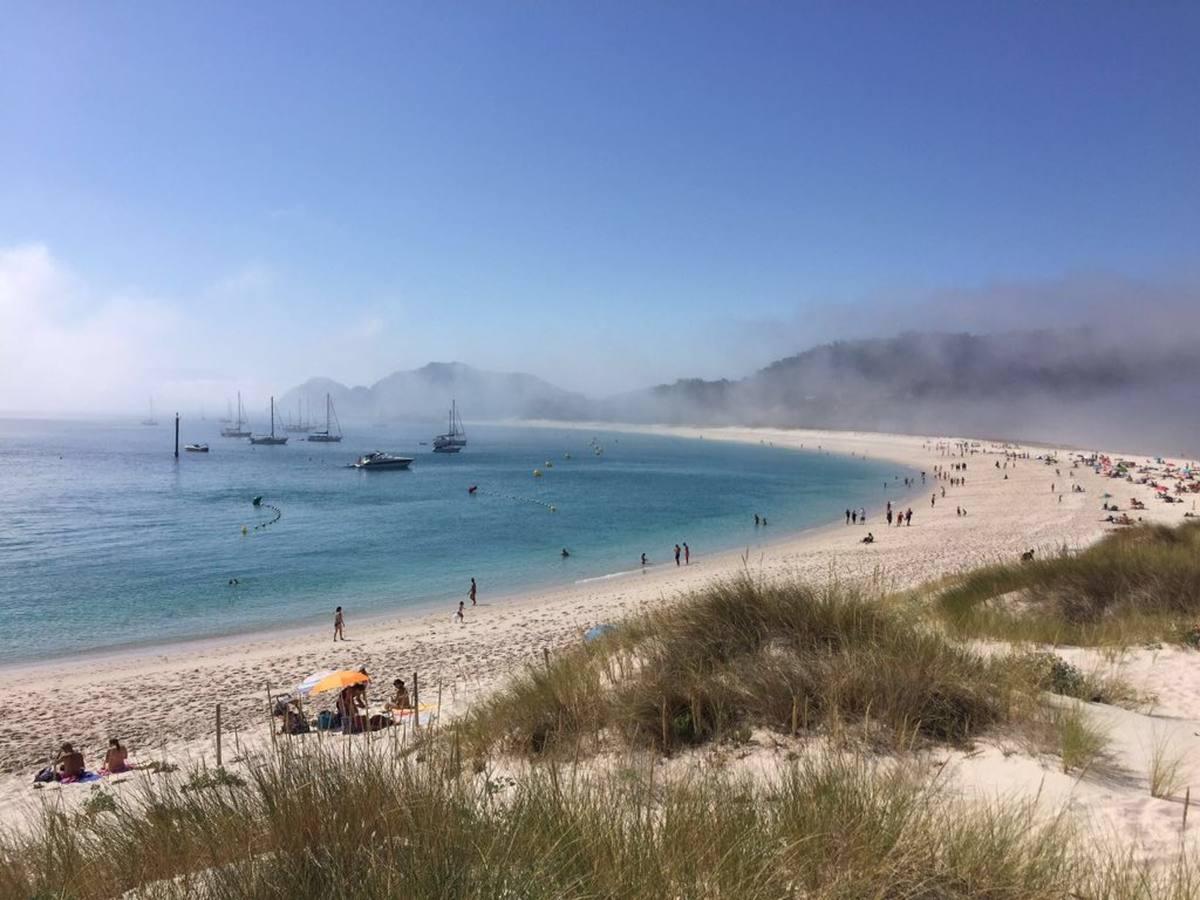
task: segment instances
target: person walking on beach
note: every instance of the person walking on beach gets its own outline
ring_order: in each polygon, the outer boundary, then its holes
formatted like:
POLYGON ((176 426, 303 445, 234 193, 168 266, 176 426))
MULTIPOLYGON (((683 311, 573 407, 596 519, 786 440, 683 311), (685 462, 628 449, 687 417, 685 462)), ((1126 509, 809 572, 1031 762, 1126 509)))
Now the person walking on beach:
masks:
POLYGON ((684 558, 684 565, 690 565, 690 549, 687 543, 685 541, 683 544, 684 558))
POLYGON ((851 511, 848 509, 846 509, 845 514, 846 521, 846 525, 850 525, 851 521, 851 511))
POLYGON ((456 621, 461 625, 465 624, 465 616, 464 614, 465 602, 460 600, 458 606, 455 616, 456 621))
POLYGON ((344 631, 344 619, 342 607, 338 606, 335 611, 334 626, 334 641, 336 642, 339 638, 345 642, 344 631))
POLYGON ((905 516, 906 522, 906 526, 910 526, 912 517, 912 511, 911 507, 907 509, 905 516))
POLYGON ((477 594, 477 587, 475 578, 473 576, 470 580, 469 597, 474 608, 477 604, 476 600, 477 594))
POLYGON ((677 566, 681 565, 680 564, 681 548, 679 544, 674 545, 674 558, 677 566))

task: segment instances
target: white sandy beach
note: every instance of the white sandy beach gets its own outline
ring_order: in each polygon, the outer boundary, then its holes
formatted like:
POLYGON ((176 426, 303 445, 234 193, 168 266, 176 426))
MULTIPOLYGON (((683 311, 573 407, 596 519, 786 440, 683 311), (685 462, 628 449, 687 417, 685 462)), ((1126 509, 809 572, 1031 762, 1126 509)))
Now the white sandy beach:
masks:
MULTIPOLYGON (((1110 491, 1123 510, 1134 496, 1146 501, 1146 521, 1176 523, 1197 504, 1193 493, 1182 503, 1159 503, 1151 487, 1102 478, 1083 466, 1072 470, 1067 452, 1059 451, 1061 474, 1032 458, 997 471, 1000 444, 976 441, 962 487, 946 487, 932 478, 934 466, 959 461, 950 439, 876 434, 740 428, 716 429, 650 427, 625 429, 713 440, 757 442, 894 461, 901 468, 928 472, 928 484, 914 496, 912 526, 888 528, 882 520, 883 491, 865 526, 837 523, 793 536, 763 533, 764 543, 746 556, 736 551, 711 556, 694 546, 691 566, 659 565, 625 576, 548 589, 520 597, 493 597, 481 578, 479 604, 460 627, 449 609, 433 614, 360 620, 347 608, 347 642, 332 644, 328 628, 177 645, 89 659, 55 661, 0 670, 0 701, 8 726, 0 736, 0 762, 7 773, 0 781, 0 821, 12 821, 46 798, 86 792, 86 785, 30 790, 31 775, 65 739, 83 750, 90 768, 98 763, 108 736, 119 735, 135 760, 149 756, 210 761, 215 705, 222 703, 226 732, 265 734, 267 691, 283 693, 316 669, 366 666, 381 686, 419 671, 423 702, 440 700, 445 714, 460 710, 522 665, 539 660, 543 651, 576 643, 585 629, 657 604, 746 566, 765 577, 866 579, 890 588, 908 587, 1027 550, 1086 546, 1114 527, 1102 521, 1101 494, 1110 491), (869 529, 877 538, 872 546, 859 543, 869 529)), ((1046 803, 1071 804, 1104 829, 1112 829, 1158 854, 1177 844, 1182 805, 1177 799, 1151 799, 1145 778, 1150 735, 1162 733, 1192 761, 1200 758, 1200 656, 1191 650, 1132 651, 1109 663, 1073 650, 1073 662, 1117 665, 1143 690, 1159 694, 1158 703, 1148 714, 1096 707, 1112 731, 1113 759, 1105 774, 1080 778, 1063 775, 1054 763, 983 744, 975 754, 944 753, 951 776, 970 792, 989 797, 1039 793, 1046 803)), ((1008 447, 1036 458, 1043 447, 1008 447)))

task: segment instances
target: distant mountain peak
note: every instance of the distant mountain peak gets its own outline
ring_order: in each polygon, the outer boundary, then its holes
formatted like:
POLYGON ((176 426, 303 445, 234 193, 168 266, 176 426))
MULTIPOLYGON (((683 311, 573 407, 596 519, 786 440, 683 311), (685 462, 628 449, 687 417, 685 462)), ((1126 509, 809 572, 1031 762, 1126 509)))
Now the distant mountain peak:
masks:
POLYGON ((280 400, 281 404, 294 403, 298 397, 314 400, 313 394, 330 392, 342 419, 376 421, 440 421, 451 401, 456 401, 465 417, 477 419, 532 418, 583 418, 588 412, 588 401, 581 395, 563 390, 535 376, 523 373, 501 373, 478 369, 464 363, 433 361, 416 369, 393 372, 368 387, 348 387, 331 379, 313 378, 286 393, 280 400))

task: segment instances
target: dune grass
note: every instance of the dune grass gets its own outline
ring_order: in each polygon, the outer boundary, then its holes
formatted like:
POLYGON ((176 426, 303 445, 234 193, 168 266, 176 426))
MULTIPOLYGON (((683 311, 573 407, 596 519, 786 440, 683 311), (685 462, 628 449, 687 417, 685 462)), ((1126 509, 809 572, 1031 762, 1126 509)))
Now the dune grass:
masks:
POLYGON ((1018 641, 1086 646, 1156 641, 1196 644, 1200 636, 1200 523, 1190 521, 1176 527, 1144 525, 1115 532, 1078 554, 1063 553, 1029 562, 1000 564, 979 568, 959 578, 935 597, 938 612, 955 634, 1018 641))
POLYGON ((1063 773, 1075 772, 1083 775, 1098 762, 1108 745, 1108 734, 1089 716, 1081 704, 1077 701, 1067 705, 1047 707, 1046 711, 1054 736, 1054 747, 1061 761, 1063 773))
POLYGON ((854 754, 835 754, 782 767, 774 780, 757 782, 711 773, 664 781, 653 778, 653 764, 616 778, 559 766, 532 767, 509 788, 448 768, 446 757, 431 753, 423 763, 377 750, 357 754, 348 762, 318 747, 259 765, 251 782, 183 792, 179 778, 167 778, 138 800, 95 815, 72 817, 48 811, 32 837, 6 838, 0 848, 0 896, 93 899, 136 890, 144 898, 581 898, 723 897, 756 900, 771 898, 1136 898, 1193 896, 1197 878, 1189 865, 1159 873, 1118 854, 1083 844, 1062 819, 1038 820, 1028 806, 966 806, 904 766, 880 767, 854 754))
POLYGON ((1200 880, 1186 857, 1170 868, 1156 867, 1075 834, 1064 818, 1036 817, 1030 804, 966 805, 915 765, 920 756, 870 754, 930 744, 965 745, 988 728, 1039 723, 1046 746, 1059 754, 1065 771, 1085 772, 1103 756, 1104 739, 1077 703, 1046 705, 1041 691, 1095 700, 1096 684, 1048 653, 985 656, 954 643, 909 604, 869 597, 837 585, 765 584, 742 575, 627 623, 596 643, 579 645, 525 671, 463 718, 407 746, 389 742, 286 745, 237 769, 163 773, 140 783, 141 794, 88 802, 75 814, 47 805, 32 832, 0 835, 0 896, 43 898, 223 898, 795 898, 1180 898, 1197 896, 1200 880), (769 777, 723 774, 719 767, 689 767, 665 777, 660 758, 700 744, 736 740, 759 728, 826 738, 769 777))
POLYGON ((605 640, 561 653, 545 668, 532 668, 480 705, 461 725, 465 742, 477 756, 498 748, 511 754, 586 753, 607 741, 670 753, 681 748, 727 738, 750 726, 786 733, 835 733, 850 730, 892 749, 923 741, 961 743, 1027 705, 1039 687, 1025 670, 960 648, 901 609, 837 586, 818 589, 799 584, 762 584, 745 575, 713 585, 693 597, 630 623, 605 640))
POLYGON ((1166 735, 1157 733, 1152 736, 1149 765, 1147 774, 1150 794, 1154 798, 1169 799, 1178 795, 1186 785, 1185 770, 1186 757, 1183 752, 1172 747, 1169 739, 1166 735))

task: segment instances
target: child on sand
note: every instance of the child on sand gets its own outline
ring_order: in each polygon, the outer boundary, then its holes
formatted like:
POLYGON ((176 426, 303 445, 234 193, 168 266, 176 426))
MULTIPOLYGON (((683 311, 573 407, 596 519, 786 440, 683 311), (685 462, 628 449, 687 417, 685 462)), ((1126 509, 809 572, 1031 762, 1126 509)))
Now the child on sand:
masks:
POLYGON ((459 601, 458 608, 455 615, 456 620, 461 624, 465 624, 465 620, 464 613, 465 605, 464 601, 459 601))
POLYGON ((335 611, 334 630, 334 638, 335 643, 339 638, 345 642, 344 631, 344 619, 342 607, 338 606, 335 611))

